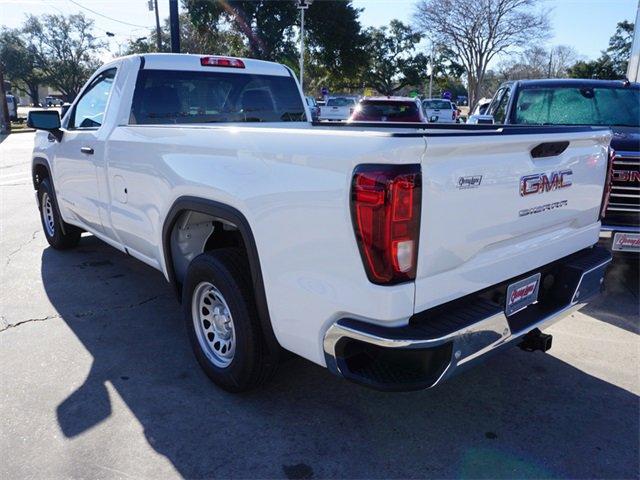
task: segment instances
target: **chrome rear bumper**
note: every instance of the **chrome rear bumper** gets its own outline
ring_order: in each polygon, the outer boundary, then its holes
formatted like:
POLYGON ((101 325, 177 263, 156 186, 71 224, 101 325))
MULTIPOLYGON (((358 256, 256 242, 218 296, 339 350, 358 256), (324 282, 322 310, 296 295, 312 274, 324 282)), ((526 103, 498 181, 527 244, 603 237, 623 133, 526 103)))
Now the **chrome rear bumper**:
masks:
POLYGON ((541 293, 538 302, 509 317, 505 315, 502 304, 496 301, 502 291, 519 277, 488 289, 414 316, 407 326, 390 328, 350 319, 341 319, 329 327, 324 336, 324 349, 327 366, 331 371, 352 381, 382 390, 412 390, 429 388, 439 384, 456 373, 473 365, 489 354, 516 343, 530 331, 547 327, 584 306, 589 298, 601 291, 605 270, 611 260, 611 253, 602 247, 592 247, 536 270, 543 273, 542 284, 546 286, 546 291, 541 293))

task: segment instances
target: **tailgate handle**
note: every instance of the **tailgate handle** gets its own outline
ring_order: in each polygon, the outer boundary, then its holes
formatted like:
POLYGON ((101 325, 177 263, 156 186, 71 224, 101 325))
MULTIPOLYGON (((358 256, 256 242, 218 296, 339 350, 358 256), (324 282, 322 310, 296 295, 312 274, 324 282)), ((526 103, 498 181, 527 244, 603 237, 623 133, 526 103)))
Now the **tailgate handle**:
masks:
POLYGON ((538 145, 531 150, 531 154, 532 158, 540 158, 551 157, 559 155, 565 151, 569 145, 570 141, 561 141, 559 142, 548 142, 542 143, 538 145))

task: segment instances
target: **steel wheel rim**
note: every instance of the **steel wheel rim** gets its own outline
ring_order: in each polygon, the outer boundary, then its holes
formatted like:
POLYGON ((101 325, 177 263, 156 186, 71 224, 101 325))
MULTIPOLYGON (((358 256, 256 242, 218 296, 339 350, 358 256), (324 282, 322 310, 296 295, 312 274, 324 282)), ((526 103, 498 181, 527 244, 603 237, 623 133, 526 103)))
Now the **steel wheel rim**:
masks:
POLYGON ((235 352, 236 340, 235 329, 231 312, 226 301, 220 291, 212 284, 208 282, 202 282, 195 288, 192 298, 192 318, 197 338, 201 348, 206 357, 216 366, 220 368, 227 368, 233 360, 235 352))
POLYGON ((47 192, 44 192, 42 196, 42 214, 44 226, 47 233, 49 237, 53 237, 55 233, 55 225, 53 209, 51 198, 47 192))

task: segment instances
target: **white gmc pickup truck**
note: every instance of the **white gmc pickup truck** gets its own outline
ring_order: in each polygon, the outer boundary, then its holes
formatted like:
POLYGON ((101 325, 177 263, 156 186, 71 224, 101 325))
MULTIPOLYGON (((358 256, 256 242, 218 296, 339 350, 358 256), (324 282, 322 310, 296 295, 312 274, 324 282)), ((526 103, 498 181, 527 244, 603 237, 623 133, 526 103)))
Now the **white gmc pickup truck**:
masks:
POLYGON ((33 155, 33 180, 45 235, 52 248, 73 248, 85 231, 162 272, 181 298, 186 324, 197 360, 213 381, 229 391, 242 391, 260 384, 273 373, 283 348, 311 360, 352 381, 385 391, 430 388, 505 346, 518 345, 529 350, 548 350, 551 338, 539 330, 574 311, 600 290, 610 254, 597 246, 603 190, 608 172, 610 132, 607 128, 405 124, 313 124, 297 82, 288 67, 269 62, 214 56, 152 54, 120 58, 98 69, 61 120, 56 111, 31 111, 29 124, 38 129, 33 155))

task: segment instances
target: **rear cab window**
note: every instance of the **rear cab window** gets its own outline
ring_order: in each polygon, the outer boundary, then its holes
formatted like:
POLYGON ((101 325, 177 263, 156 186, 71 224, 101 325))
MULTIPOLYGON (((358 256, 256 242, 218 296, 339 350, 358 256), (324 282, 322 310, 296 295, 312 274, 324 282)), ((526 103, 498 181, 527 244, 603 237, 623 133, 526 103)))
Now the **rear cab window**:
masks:
POLYGON ((436 110, 452 110, 452 105, 449 101, 443 100, 425 100, 423 104, 425 109, 436 110))
POLYGON ((296 84, 292 77, 236 73, 166 70, 142 70, 139 74, 135 90, 130 117, 130 124, 179 124, 204 123, 269 122, 307 122, 304 106, 296 84))
POLYGON ((420 122, 420 113, 416 102, 398 102, 365 100, 360 102, 354 114, 354 119, 358 120, 377 121, 395 121, 416 122, 420 122))
POLYGON ((355 99, 351 98, 342 97, 339 97, 335 98, 331 98, 327 100, 326 106, 337 107, 352 106, 356 104, 355 99))

